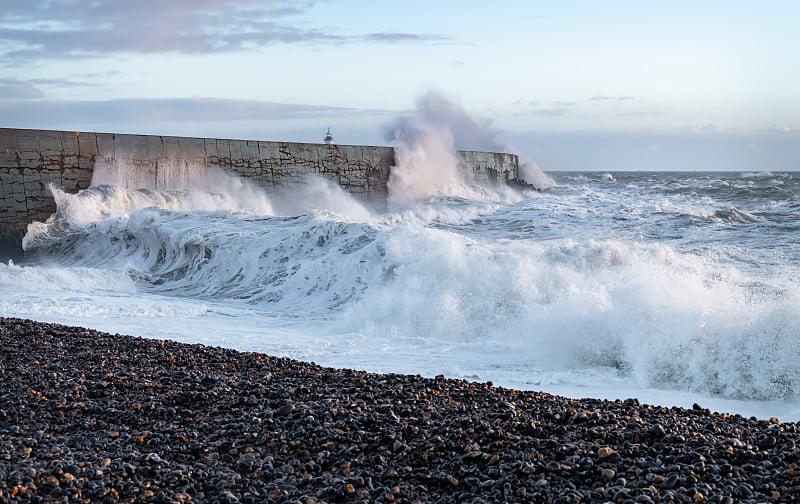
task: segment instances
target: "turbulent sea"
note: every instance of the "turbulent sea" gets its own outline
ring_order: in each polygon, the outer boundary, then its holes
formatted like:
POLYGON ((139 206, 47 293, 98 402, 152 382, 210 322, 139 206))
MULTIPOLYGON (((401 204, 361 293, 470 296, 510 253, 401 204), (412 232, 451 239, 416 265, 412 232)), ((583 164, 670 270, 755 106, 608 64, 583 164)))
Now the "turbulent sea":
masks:
POLYGON ((47 223, 32 224, 24 240, 25 260, 0 264, 0 315, 77 325, 117 333, 236 348, 305 360, 328 366, 468 379, 514 388, 542 390, 571 397, 636 398, 651 404, 692 406, 792 421, 800 418, 800 173, 549 173, 553 185, 544 190, 489 189, 462 183, 402 198, 390 196, 388 208, 372 209, 320 179, 290 194, 269 195, 228 176, 202 189, 171 191, 130 190, 104 183, 70 196, 52 187, 59 211, 47 223))

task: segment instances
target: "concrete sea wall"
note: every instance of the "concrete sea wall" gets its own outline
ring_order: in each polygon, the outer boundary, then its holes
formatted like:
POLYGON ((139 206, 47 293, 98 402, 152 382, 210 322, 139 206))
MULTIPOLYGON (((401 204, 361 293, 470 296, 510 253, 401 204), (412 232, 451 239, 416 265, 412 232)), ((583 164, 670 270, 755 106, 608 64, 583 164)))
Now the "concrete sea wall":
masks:
MULTIPOLYGON (((394 149, 390 147, 299 143, 64 131, 0 128, 0 242, 11 243, 13 249, 24 234, 29 223, 46 220, 56 209, 48 188, 49 183, 73 193, 90 186, 97 168, 116 183, 128 188, 177 189, 197 171, 214 167, 244 177, 268 191, 302 183, 312 174, 327 178, 356 196, 379 205, 385 203, 387 182, 394 162, 394 149)), ((512 154, 468 151, 458 151, 459 168, 471 172, 473 180, 482 184, 502 183, 518 179, 518 158, 512 154)))

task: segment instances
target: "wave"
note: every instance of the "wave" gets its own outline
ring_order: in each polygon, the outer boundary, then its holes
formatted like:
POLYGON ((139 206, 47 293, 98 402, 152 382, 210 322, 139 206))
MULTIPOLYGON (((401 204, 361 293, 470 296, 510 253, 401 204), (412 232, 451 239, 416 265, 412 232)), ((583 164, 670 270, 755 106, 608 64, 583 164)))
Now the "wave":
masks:
POLYGON ((740 176, 742 179, 755 178, 765 178, 774 176, 772 172, 768 171, 762 171, 760 172, 742 172, 740 176))
POLYGON ((70 194, 51 184, 48 187, 56 203, 56 211, 45 223, 35 222, 30 224, 22 243, 23 250, 35 250, 40 242, 46 243, 67 235, 72 231, 107 219, 118 219, 127 217, 134 211, 146 208, 158 208, 174 211, 246 212, 258 215, 269 215, 273 213, 272 206, 266 196, 250 186, 240 183, 237 192, 230 191, 233 178, 228 177, 220 180, 229 180, 228 188, 223 184, 220 191, 212 193, 197 191, 158 191, 147 189, 130 190, 114 185, 102 185, 92 186, 75 194, 70 194))
MULTIPOLYGON (((399 211, 360 218, 327 210, 312 210, 295 216, 261 215, 253 212, 193 210, 179 202, 172 208, 159 208, 193 196, 186 194, 119 193, 120 188, 100 187, 59 200, 57 217, 26 235, 28 249, 54 268, 109 271, 126 277, 125 292, 135 290, 169 299, 187 299, 294 317, 303 325, 310 319, 322 322, 313 328, 345 339, 356 335, 371 342, 389 342, 494 359, 497 367, 515 363, 520 374, 580 370, 606 370, 647 387, 696 391, 737 398, 800 398, 800 292, 797 267, 785 264, 777 270, 744 268, 745 260, 721 260, 716 254, 691 253, 658 241, 644 242, 630 236, 599 239, 609 228, 581 222, 588 216, 600 215, 602 224, 618 211, 614 194, 596 194, 589 204, 583 193, 571 199, 561 195, 570 188, 562 186, 555 193, 518 202, 474 200, 461 196, 432 196, 399 211), (557 220, 561 230, 552 235, 545 227, 557 220), (95 213, 79 211, 82 204, 98 206, 95 213)), ((741 220, 748 215, 733 208, 727 216, 741 220)), ((638 221, 651 218, 643 210, 638 221)))
POLYGON ((749 224, 761 222, 760 218, 754 215, 736 208, 730 208, 726 210, 715 210, 711 208, 693 205, 679 205, 670 204, 666 205, 657 205, 653 213, 668 214, 706 220, 714 220, 732 224, 749 224))
POLYGON ((731 223, 749 224, 759 222, 759 218, 753 215, 735 208, 730 208, 729 210, 723 211, 714 211, 714 217, 716 218, 731 223))
POLYGON ((482 243, 434 229, 398 231, 387 245, 387 257, 396 264, 391 282, 376 286, 348 311, 349 331, 364 330, 371 337, 412 337, 438 340, 441 346, 469 346, 482 353, 488 348, 503 348, 500 361, 523 359, 528 369, 556 371, 610 367, 645 386, 698 391, 739 398, 797 397, 800 393, 800 376, 796 371, 800 351, 795 335, 800 326, 798 289, 791 285, 768 289, 757 287, 750 279, 733 270, 721 270, 697 256, 680 254, 669 248, 656 245, 645 246, 612 241, 581 241, 482 243))
POLYGON ((38 260, 65 266, 124 270, 145 291, 162 295, 212 300, 237 300, 251 305, 274 304, 273 309, 289 313, 304 312, 324 312, 363 292, 365 283, 358 278, 368 273, 364 265, 375 263, 371 257, 380 253, 374 244, 376 231, 366 223, 332 221, 323 213, 297 217, 261 217, 175 212, 154 208, 135 210, 127 218, 103 220, 48 242, 40 235, 36 238, 38 260))

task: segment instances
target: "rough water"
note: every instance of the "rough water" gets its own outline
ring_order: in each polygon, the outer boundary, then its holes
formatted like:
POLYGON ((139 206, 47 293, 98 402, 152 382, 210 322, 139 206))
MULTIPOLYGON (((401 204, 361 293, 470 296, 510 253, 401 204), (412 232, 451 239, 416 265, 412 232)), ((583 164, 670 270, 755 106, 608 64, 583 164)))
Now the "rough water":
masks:
POLYGON ((102 184, 73 195, 52 188, 59 210, 48 222, 31 225, 24 241, 26 261, 0 265, 0 314, 84 326, 111 332, 230 347, 317 362, 322 365, 488 381, 507 387, 543 390, 574 397, 637 398, 647 403, 703 407, 789 421, 800 418, 800 173, 549 173, 553 186, 541 191, 485 188, 456 183, 422 188, 403 182, 411 192, 389 198, 389 209, 371 209, 321 179, 288 195, 268 195, 242 181, 223 177, 213 190, 147 191, 102 184))

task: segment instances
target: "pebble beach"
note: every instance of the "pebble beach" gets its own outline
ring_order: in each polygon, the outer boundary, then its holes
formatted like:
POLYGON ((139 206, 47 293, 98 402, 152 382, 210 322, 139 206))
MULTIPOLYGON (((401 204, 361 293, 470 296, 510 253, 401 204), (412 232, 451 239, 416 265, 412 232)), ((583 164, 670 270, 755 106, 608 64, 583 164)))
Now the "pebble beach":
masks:
POLYGON ((432 502, 603 502, 624 503, 673 502, 792 502, 800 499, 800 436, 796 424, 712 412, 698 405, 691 409, 654 407, 636 401, 574 400, 537 392, 512 390, 468 381, 326 368, 310 363, 228 349, 108 334, 88 329, 0 317, 0 502, 206 502, 213 503, 432 502))

